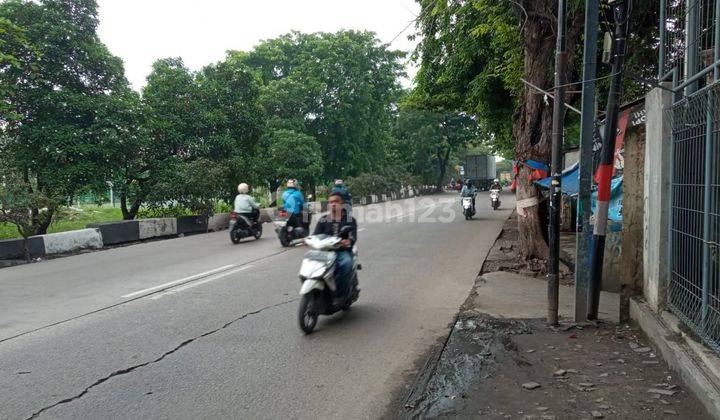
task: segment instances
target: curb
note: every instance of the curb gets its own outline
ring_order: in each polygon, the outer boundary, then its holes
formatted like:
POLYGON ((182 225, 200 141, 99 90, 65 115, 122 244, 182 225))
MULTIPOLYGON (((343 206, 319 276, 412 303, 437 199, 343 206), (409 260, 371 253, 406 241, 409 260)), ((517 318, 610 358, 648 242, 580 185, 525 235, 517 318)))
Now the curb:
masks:
POLYGON ((103 237, 98 229, 89 228, 79 230, 42 235, 45 247, 45 254, 47 255, 71 252, 83 249, 99 249, 103 247, 103 237))
MULTIPOLYGON (((23 239, 10 239, 6 240, 0 240, 0 259, 24 259, 24 252, 23 239)), ((34 236, 29 238, 28 239, 28 247, 31 258, 45 257, 45 246, 43 236, 34 236)))
POLYGON ((710 415, 715 419, 720 420, 720 359, 704 346, 680 330, 680 320, 668 312, 657 315, 646 303, 634 298, 630 302, 630 316, 640 327, 661 352, 664 360, 668 363, 671 369, 678 373, 690 390, 702 403, 710 415))
POLYGON ((101 235, 104 245, 113 245, 127 242, 131 242, 140 240, 139 222, 135 219, 130 221, 125 221, 109 222, 94 224, 88 224, 86 228, 98 229, 101 235))

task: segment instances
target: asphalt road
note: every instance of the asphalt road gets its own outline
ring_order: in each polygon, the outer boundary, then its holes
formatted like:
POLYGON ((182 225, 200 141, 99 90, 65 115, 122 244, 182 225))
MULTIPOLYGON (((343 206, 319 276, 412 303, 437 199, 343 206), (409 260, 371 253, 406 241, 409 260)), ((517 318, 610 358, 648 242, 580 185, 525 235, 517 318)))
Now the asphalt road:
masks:
POLYGON ((510 195, 504 195, 502 210, 492 212, 483 193, 478 198, 478 215, 470 222, 461 217, 457 196, 446 194, 355 208, 360 227, 358 247, 364 268, 360 273, 361 297, 349 312, 321 318, 314 334, 305 337, 297 326, 298 289, 297 273, 305 248, 282 249, 268 224, 262 239, 231 245, 226 231, 135 245, 0 270, 0 417, 9 419, 146 418, 198 419, 211 418, 276 419, 281 418, 377 418, 384 413, 394 391, 403 386, 417 359, 448 332, 449 325, 470 290, 483 260, 515 203, 510 195))

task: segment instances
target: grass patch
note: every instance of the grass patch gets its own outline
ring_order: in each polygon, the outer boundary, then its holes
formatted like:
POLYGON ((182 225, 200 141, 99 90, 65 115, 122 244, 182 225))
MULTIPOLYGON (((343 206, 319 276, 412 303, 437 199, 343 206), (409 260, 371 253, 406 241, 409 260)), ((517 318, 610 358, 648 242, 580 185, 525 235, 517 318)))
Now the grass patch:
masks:
MULTIPOLYGON (((122 214, 120 208, 106 207, 100 207, 92 205, 90 206, 84 206, 64 209, 62 214, 55 219, 48 230, 48 233, 62 232, 87 228, 87 224, 111 221, 122 220, 122 214)), ((0 240, 17 238, 21 237, 14 225, 0 223, 0 240)))

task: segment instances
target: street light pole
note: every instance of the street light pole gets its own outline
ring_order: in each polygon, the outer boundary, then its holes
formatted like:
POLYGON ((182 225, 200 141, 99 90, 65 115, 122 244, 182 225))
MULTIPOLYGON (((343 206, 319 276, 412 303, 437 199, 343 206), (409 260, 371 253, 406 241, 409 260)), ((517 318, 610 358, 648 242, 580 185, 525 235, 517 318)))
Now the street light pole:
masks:
POLYGON ((558 0, 557 39, 555 65, 555 78, 552 143, 551 172, 550 199, 549 249, 548 268, 548 311, 547 322, 551 325, 558 324, 559 288, 560 209, 561 195, 562 151, 565 109, 564 104, 565 86, 564 88, 567 59, 565 32, 567 7, 566 0, 558 0))

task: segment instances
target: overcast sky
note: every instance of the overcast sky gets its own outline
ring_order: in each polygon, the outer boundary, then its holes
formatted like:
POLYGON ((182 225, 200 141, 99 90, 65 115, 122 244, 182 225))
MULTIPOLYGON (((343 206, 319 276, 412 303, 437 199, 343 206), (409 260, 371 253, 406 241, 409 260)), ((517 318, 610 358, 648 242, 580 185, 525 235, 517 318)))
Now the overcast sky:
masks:
MULTIPOLYGON (((135 89, 142 87, 154 61, 159 58, 180 56, 191 70, 198 70, 203 66, 223 59, 227 50, 250 50, 261 40, 275 37, 293 30, 305 32, 333 32, 343 29, 372 30, 385 43, 391 42, 394 49, 411 51, 415 44, 406 38, 414 31, 414 25, 407 26, 419 14, 419 6, 412 0, 277 0, 269 1, 247 0, 98 0, 100 11, 99 36, 112 53, 123 59, 127 76, 135 89)), ((414 69, 408 68, 410 75, 414 74, 414 69)))

